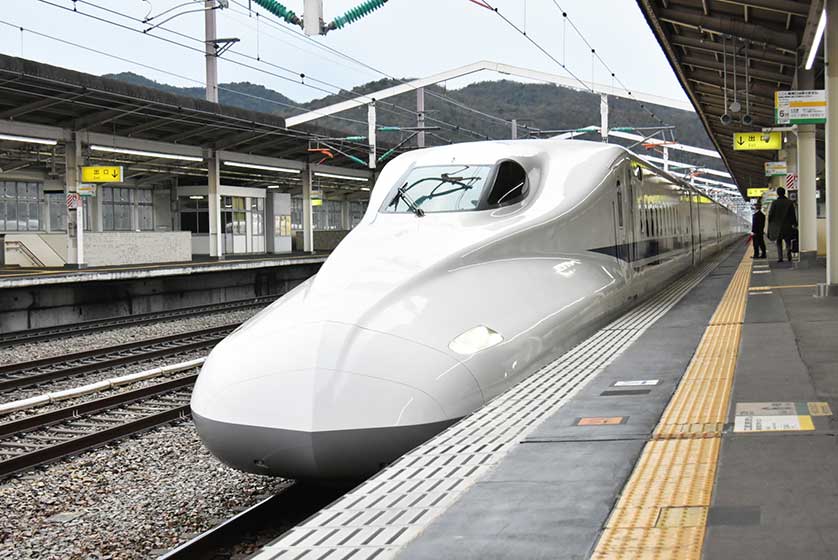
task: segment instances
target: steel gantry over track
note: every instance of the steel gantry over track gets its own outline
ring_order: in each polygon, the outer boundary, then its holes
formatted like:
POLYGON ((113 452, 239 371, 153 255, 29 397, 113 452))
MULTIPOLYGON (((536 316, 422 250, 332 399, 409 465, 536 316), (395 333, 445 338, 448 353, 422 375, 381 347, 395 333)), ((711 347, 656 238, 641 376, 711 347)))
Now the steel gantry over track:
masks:
MULTIPOLYGON (((287 118, 286 125, 291 128, 323 118, 361 107, 368 107, 368 122, 369 168, 376 168, 376 118, 375 103, 391 97, 415 91, 417 95, 417 124, 419 129, 423 128, 425 122, 424 107, 424 89, 429 86, 484 71, 489 71, 505 75, 509 75, 549 84, 580 90, 580 83, 573 78, 491 61, 481 61, 452 69, 423 78, 404 82, 398 85, 363 95, 309 112, 287 118)), ((601 134, 603 139, 607 139, 608 121, 608 97, 613 96, 666 107, 693 111, 692 106, 688 102, 639 91, 626 91, 618 87, 594 82, 587 91, 601 96, 601 134)), ((518 126, 517 121, 513 119, 508 122, 511 137, 516 139, 518 126)), ((418 136, 418 147, 424 147, 424 139, 420 132, 418 136)))

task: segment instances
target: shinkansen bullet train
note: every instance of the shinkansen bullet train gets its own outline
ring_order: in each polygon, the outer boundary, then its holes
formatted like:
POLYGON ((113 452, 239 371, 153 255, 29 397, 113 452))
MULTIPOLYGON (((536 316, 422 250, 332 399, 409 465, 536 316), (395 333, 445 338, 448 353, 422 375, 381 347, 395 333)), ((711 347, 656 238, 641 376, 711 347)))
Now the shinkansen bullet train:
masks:
POLYGON ((195 424, 205 445, 224 463, 245 471, 301 479, 350 479, 370 474, 478 408, 551 361, 602 324, 740 236, 744 229, 735 214, 618 146, 574 140, 521 140, 463 144, 413 151, 395 158, 379 175, 365 217, 328 258, 317 275, 298 286, 232 333, 212 351, 197 380, 191 403, 195 424))

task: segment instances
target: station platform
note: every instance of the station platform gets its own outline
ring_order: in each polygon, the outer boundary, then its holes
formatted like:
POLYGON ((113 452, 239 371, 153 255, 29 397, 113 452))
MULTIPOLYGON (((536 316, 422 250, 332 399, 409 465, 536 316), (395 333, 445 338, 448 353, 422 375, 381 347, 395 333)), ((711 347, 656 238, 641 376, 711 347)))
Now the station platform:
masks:
POLYGON ((329 253, 293 253, 277 255, 237 255, 222 259, 196 256, 192 261, 165 263, 91 267, 79 269, 61 268, 34 268, 0 267, 0 288, 21 288, 37 286, 118 280, 131 280, 172 276, 181 276, 199 273, 233 271, 261 268, 269 268, 305 264, 323 264, 329 253))
POLYGON ((407 455, 261 551, 258 560, 278 558, 527 559, 739 559, 838 558, 838 450, 834 415, 838 385, 838 298, 815 299, 815 284, 824 281, 825 268, 796 269, 765 260, 752 260, 740 243, 735 248, 672 284, 660 294, 610 324, 502 396, 407 455))

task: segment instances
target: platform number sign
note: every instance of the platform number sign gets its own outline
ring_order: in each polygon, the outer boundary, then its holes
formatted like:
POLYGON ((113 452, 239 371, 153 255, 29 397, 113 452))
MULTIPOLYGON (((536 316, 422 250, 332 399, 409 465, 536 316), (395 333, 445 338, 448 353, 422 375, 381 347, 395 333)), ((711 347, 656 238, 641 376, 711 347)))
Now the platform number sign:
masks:
POLYGON ((81 201, 81 195, 77 193, 73 192, 71 193, 67 193, 66 198, 66 204, 68 210, 74 210, 79 208, 81 201))

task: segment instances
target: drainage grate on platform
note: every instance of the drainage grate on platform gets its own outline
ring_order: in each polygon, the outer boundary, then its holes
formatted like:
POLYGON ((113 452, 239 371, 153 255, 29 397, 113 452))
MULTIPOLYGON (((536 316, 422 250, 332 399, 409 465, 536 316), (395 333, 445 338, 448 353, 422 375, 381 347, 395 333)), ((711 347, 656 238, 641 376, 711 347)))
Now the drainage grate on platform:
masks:
POLYGON ((391 558, 506 455, 510 449, 538 424, 552 414, 634 342, 650 326, 668 311, 715 267, 718 261, 711 261, 670 285, 666 290, 613 322, 463 420, 412 451, 327 508, 264 548, 256 559, 375 559, 391 558))

